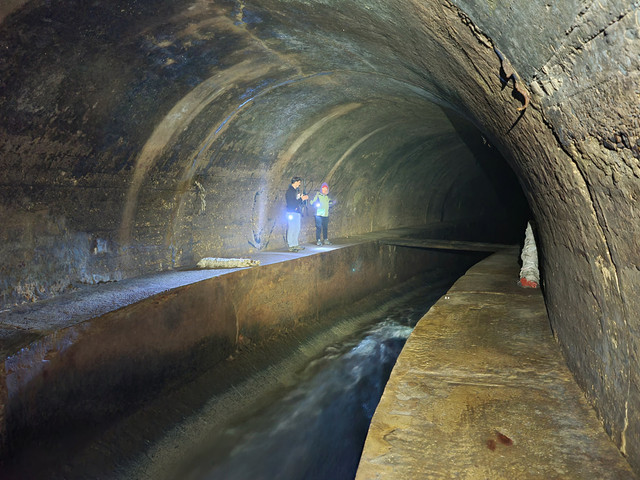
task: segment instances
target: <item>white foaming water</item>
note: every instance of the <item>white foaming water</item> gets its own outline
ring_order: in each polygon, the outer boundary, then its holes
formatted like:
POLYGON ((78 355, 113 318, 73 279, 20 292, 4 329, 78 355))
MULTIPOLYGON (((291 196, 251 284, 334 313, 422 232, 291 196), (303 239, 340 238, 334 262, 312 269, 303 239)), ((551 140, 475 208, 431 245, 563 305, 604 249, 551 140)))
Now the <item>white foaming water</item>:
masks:
POLYGON ((255 373, 218 395, 212 397, 203 407, 174 427, 148 449, 143 457, 121 472, 118 480, 190 480, 353 479, 356 471, 370 422, 397 357, 416 323, 464 270, 435 269, 426 276, 414 279, 389 291, 379 292, 380 305, 368 311, 355 310, 355 315, 335 319, 329 328, 301 340, 294 352, 274 363, 256 366, 255 373))
POLYGON ((394 363, 415 324, 425 311, 426 307, 408 310, 405 305, 401 311, 388 315, 357 335, 338 344, 327 346, 323 355, 310 362, 298 375, 297 382, 276 401, 235 425, 220 432, 218 440, 209 447, 208 465, 201 464, 187 478, 212 480, 269 479, 349 479, 354 477, 369 424, 394 363))

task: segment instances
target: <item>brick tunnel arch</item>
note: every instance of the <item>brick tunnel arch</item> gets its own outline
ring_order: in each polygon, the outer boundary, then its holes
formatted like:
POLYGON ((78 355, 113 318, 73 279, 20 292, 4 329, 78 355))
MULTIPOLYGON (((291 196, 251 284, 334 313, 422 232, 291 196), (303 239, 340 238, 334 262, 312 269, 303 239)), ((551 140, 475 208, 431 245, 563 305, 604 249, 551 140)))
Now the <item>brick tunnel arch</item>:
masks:
POLYGON ((75 283, 98 283, 189 265, 202 255, 233 254, 276 247, 280 233, 278 204, 288 177, 302 175, 315 185, 329 178, 340 203, 334 226, 336 236, 431 222, 447 222, 456 233, 513 239, 521 230, 525 202, 510 202, 522 192, 538 226, 547 306, 554 330, 577 379, 598 411, 610 436, 636 468, 640 468, 638 361, 638 228, 635 211, 639 192, 638 3, 613 1, 555 6, 527 2, 397 1, 378 4, 256 0, 252 2, 118 2, 87 4, 13 1, 0 8, 0 150, 2 157, 2 307, 52 297, 75 283))

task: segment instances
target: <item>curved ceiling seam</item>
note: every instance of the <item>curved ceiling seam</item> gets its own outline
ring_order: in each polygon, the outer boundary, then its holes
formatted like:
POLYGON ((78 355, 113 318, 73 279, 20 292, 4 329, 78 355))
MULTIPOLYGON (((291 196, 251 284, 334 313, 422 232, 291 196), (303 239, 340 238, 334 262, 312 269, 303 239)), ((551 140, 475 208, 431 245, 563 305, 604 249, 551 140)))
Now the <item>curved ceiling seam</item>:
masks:
MULTIPOLYGON (((133 220, 133 214, 137 201, 139 191, 147 174, 156 162, 158 157, 177 133, 177 126, 173 129, 169 129, 165 128, 166 124, 171 123, 172 112, 177 109, 175 107, 165 118, 167 122, 163 122, 156 128, 138 156, 134 165, 133 177, 126 196, 119 236, 121 244, 130 241, 130 225, 133 220), (165 140, 160 147, 154 140, 157 138, 165 140), (173 130, 167 135, 164 133, 168 130, 173 130)), ((213 96, 214 99, 226 90, 222 87, 213 96)), ((200 102, 201 107, 196 109, 199 111, 209 102, 200 102)))
POLYGON ((394 122, 378 128, 362 136, 354 142, 349 146, 335 163, 325 178, 326 183, 331 183, 332 178, 336 171, 342 163, 355 149, 374 135, 395 125, 400 122, 394 122))
MULTIPOLYGON (((408 86, 411 91, 431 102, 442 107, 453 108, 449 103, 421 87, 411 83, 400 80, 390 75, 385 75, 378 72, 365 72, 354 70, 331 70, 312 73, 303 76, 296 79, 292 78, 273 86, 269 87, 243 102, 230 113, 207 138, 203 143, 203 145, 194 158, 190 169, 181 177, 184 182, 193 175, 193 171, 197 166, 198 161, 202 154, 208 150, 218 137, 220 133, 226 129, 230 121, 238 115, 246 105, 257 98, 270 93, 277 88, 301 81, 305 81, 311 79, 324 75, 330 76, 336 74, 353 73, 370 76, 379 76, 389 78, 403 86, 408 86)), ((276 170, 275 166, 271 170, 276 170)))
MULTIPOLYGON (((204 145, 197 154, 198 158, 203 153, 210 148, 217 138, 219 133, 227 127, 230 121, 238 115, 246 104, 253 99, 271 92, 276 88, 288 85, 295 82, 308 80, 322 75, 347 74, 354 74, 370 76, 378 76, 388 78, 399 84, 407 87, 411 91, 418 94, 422 98, 441 107, 450 108, 454 109, 450 104, 434 94, 417 85, 398 79, 391 75, 386 75, 379 72, 370 72, 355 70, 350 70, 338 69, 311 73, 295 80, 291 79, 268 88, 243 103, 232 112, 217 128, 214 132, 215 136, 208 137, 204 145)), ((284 165, 292 158, 294 153, 302 145, 296 140, 283 156, 271 167, 272 176, 282 172, 284 165), (295 147, 293 152, 291 147, 295 147)), ((197 166, 197 158, 194 158, 190 174, 193 175, 193 171, 197 166)), ((183 175, 183 181, 187 180, 189 175, 183 175)))
MULTIPOLYGON (((378 72, 366 72, 355 70, 334 70, 322 71, 308 74, 297 79, 290 79, 277 85, 271 86, 258 94, 242 103, 232 112, 225 119, 209 137, 205 141, 203 146, 195 157, 199 157, 205 150, 210 148, 213 143, 218 137, 213 134, 217 134, 227 128, 228 124, 242 109, 249 102, 278 88, 295 82, 308 80, 323 75, 330 76, 336 74, 355 74, 371 76, 379 76, 389 78, 402 85, 408 86, 410 90, 429 101, 441 107, 454 108, 450 104, 420 86, 400 80, 390 75, 385 75, 378 72)), ((196 162, 199 158, 194 158, 192 167, 196 167, 196 162)))
MULTIPOLYGON (((424 148, 426 142, 423 143, 411 150, 407 155, 403 157, 401 161, 393 162, 393 168, 389 168, 382 177, 379 182, 375 198, 375 204, 374 211, 379 211, 378 205, 381 200, 380 194, 387 179, 391 174, 392 172, 397 173, 400 165, 405 163, 406 160, 411 157, 411 154, 421 148, 424 148)), ((370 231, 373 232, 374 225, 374 221, 377 220, 376 216, 371 216, 370 231)))
POLYGON ((265 95, 281 87, 327 74, 324 71, 312 74, 307 75, 297 78, 291 78, 272 86, 267 87, 262 91, 242 102, 229 113, 210 133, 202 143, 202 146, 195 155, 190 165, 183 173, 181 180, 186 181, 191 178, 194 172, 197 168, 204 154, 207 153, 220 134, 226 130, 230 123, 239 113, 243 111, 248 104, 253 103, 256 99, 265 95))
POLYGON ((268 192, 272 192, 272 201, 278 195, 275 190, 271 188, 271 183, 280 182, 285 173, 286 167, 291 160, 302 145, 306 143, 315 133, 331 121, 341 117, 359 108, 361 108, 362 104, 353 102, 341 105, 333 106, 328 113, 302 132, 290 145, 285 153, 277 158, 269 170, 265 180, 266 184, 265 188, 268 192))
MULTIPOLYGON (((127 192, 123 210, 123 215, 119 231, 119 240, 121 244, 129 243, 134 219, 134 213, 140 189, 148 173, 157 161, 160 154, 165 150, 167 145, 179 134, 179 129, 186 130, 203 109, 225 92, 228 85, 233 83, 236 78, 240 77, 248 64, 254 66, 252 62, 246 61, 209 78, 193 89, 178 102, 174 106, 154 130, 138 155, 134 164, 133 177, 127 192), (213 93, 209 93, 212 86, 221 85, 213 93), (185 112, 185 108, 192 104, 194 106, 185 112), (183 122, 178 123, 177 119, 185 118, 183 122)), ((267 72, 272 66, 264 65, 267 72)))
MULTIPOLYGON (((363 143, 376 134, 382 131, 399 125, 404 122, 398 121, 394 121, 386 124, 362 136, 352 143, 345 151, 335 163, 327 175, 327 182, 332 178, 336 171, 341 165, 346 158, 358 147, 363 143)), ((421 147, 415 147, 416 149, 421 147)))
MULTIPOLYGON (((291 84, 308 80, 327 74, 327 72, 317 72, 298 78, 292 78, 266 88, 262 91, 250 98, 244 101, 239 105, 221 122, 211 132, 204 141, 200 149, 189 166, 183 171, 177 193, 178 197, 177 204, 173 210, 172 221, 168 223, 165 236, 165 244, 171 244, 170 240, 173 236, 175 219, 179 218, 179 213, 183 204, 183 195, 206 155, 210 150, 212 146, 220 136, 229 126, 231 121, 235 119, 239 114, 245 111, 247 106, 251 104, 255 99, 272 92, 277 89, 291 84)), ((273 175, 269 174, 265 180, 266 184, 264 188, 267 191, 271 191, 270 186, 270 179, 273 175)), ((296 145, 296 151, 302 144, 306 138, 296 145)), ((274 169, 273 165, 270 170, 271 174, 274 169)), ((291 158, 295 152, 291 152, 291 158)), ((356 107, 361 106, 356 103, 356 107)))
MULTIPOLYGON (((350 145, 335 163, 325 178, 328 183, 331 183, 333 176, 344 161, 347 158, 352 154, 354 150, 358 148, 372 137, 380 132, 394 127, 403 123, 398 121, 396 122, 392 122, 382 126, 362 136, 350 145)), ((425 140, 423 143, 413 148, 404 158, 408 158, 412 156, 414 152, 428 147, 425 140)), ((378 201, 379 199, 379 193, 382 189, 382 184, 384 183, 384 179, 388 177, 391 170, 388 170, 381 180, 378 190, 378 201)), ((398 162, 394 162, 394 166, 398 166, 398 162)))
MULTIPOLYGON (((245 100, 239 105, 216 126, 206 138, 202 146, 192 161, 190 166, 185 169, 182 175, 179 187, 177 205, 173 210, 172 219, 167 226, 165 237, 165 244, 171 244, 175 227, 175 223, 183 204, 183 195, 186 191, 186 188, 212 146, 233 120, 258 98, 271 93, 275 90, 295 83, 302 82, 322 76, 331 74, 323 71, 296 78, 291 78, 266 88, 252 97, 245 100)), ((361 104, 348 104, 339 106, 338 111, 333 113, 322 119, 300 136, 289 148, 283 157, 277 160, 271 167, 266 177, 264 190, 271 192, 271 179, 279 168, 283 170, 286 164, 300 147, 313 133, 336 115, 340 116, 355 108, 359 108, 361 104)), ((261 229, 262 225, 257 226, 261 229)))

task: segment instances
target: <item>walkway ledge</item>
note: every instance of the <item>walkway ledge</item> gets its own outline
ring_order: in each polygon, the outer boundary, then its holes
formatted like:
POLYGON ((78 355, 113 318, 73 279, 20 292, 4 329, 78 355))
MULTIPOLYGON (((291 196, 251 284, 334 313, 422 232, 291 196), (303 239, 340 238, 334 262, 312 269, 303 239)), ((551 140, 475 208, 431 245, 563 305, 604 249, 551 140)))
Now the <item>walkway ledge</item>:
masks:
POLYGON ((467 479, 636 479, 625 460, 607 436, 569 371, 551 332, 541 291, 517 287, 517 249, 509 249, 495 254, 470 269, 431 309, 419 322, 398 359, 371 423, 356 479, 467 479))
MULTIPOLYGON (((5 479, 3 464, 21 471, 17 478, 26 478, 21 467, 36 468, 35 457, 46 463, 36 466, 47 473, 46 478, 71 478, 67 474, 57 477, 45 467, 68 469, 67 463, 82 457, 76 451, 115 426, 192 382, 208 380, 183 415, 190 415, 212 397, 233 390, 236 385, 297 350, 305 339, 332 328, 334 316, 382 290, 400 285, 417 275, 439 268, 457 272, 482 257, 432 249, 398 247, 378 241, 419 234, 419 229, 400 229, 337 240, 335 246, 309 246, 299 254, 281 250, 255 252, 250 259, 260 261, 260 267, 246 268, 176 270, 102 285, 87 286, 56 298, 0 312, 0 479, 5 479)), ((133 435, 127 434, 127 442, 113 441, 100 457, 101 466, 107 456, 120 462, 133 457, 133 435)), ((182 411, 174 405, 153 416, 154 436, 182 419, 182 411)), ((151 434, 138 426, 135 448, 144 452, 151 434)), ((180 405, 182 409, 189 403, 183 398, 180 405)), ((93 469, 98 463, 87 462, 93 469)))

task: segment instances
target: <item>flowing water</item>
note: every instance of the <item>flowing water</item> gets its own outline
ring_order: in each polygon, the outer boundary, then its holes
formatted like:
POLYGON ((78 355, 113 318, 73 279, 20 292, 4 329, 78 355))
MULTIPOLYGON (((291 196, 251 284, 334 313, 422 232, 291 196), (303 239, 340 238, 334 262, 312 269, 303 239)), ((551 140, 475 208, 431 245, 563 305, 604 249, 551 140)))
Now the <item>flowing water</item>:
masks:
POLYGON ((216 434, 184 461, 176 474, 182 479, 201 480, 269 480, 274 479, 299 480, 328 479, 337 480, 354 478, 370 422, 397 357, 416 323, 428 309, 447 290, 444 285, 437 287, 424 287, 397 301, 376 310, 370 321, 356 333, 324 348, 324 352, 300 369, 288 387, 260 403, 261 407, 250 412, 217 430, 216 434))
POLYGON ((0 469, 0 478, 14 480, 41 479, 85 480, 90 478, 116 480, 273 480, 354 479, 370 422, 396 360, 416 323, 478 256, 469 254, 434 265, 431 271, 390 289, 375 293, 341 310, 321 319, 303 321, 282 338, 261 348, 242 351, 191 381, 158 397, 143 408, 127 412, 105 423, 88 423, 85 428, 54 431, 51 436, 37 437, 6 470, 0 469))

